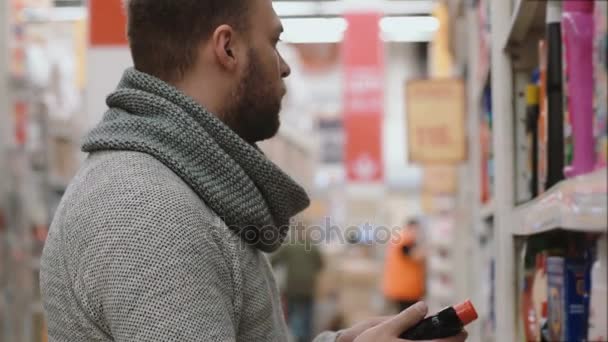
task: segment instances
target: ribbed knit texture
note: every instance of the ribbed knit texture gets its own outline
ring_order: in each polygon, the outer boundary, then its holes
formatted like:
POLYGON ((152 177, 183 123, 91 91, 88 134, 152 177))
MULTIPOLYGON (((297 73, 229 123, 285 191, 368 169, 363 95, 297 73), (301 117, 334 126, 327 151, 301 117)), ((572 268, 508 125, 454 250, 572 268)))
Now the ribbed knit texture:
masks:
POLYGON ((213 211, 221 217, 229 227, 241 235, 246 241, 267 252, 276 250, 284 240, 291 217, 307 207, 309 200, 304 190, 263 155, 259 149, 243 140, 215 116, 209 113, 193 100, 165 82, 131 68, 126 71, 116 91, 108 97, 107 103, 110 108, 103 120, 86 138, 83 150, 89 152, 104 150, 127 150, 144 152, 155 157, 181 177, 213 211))
MULTIPOLYGON (((274 248, 244 243, 242 230, 227 226, 227 221, 248 224, 247 216, 252 218, 253 226, 285 220, 306 202, 303 192, 268 161, 256 148, 245 143, 211 117, 193 119, 197 115, 208 115, 199 107, 192 106, 193 112, 180 111, 189 101, 175 90, 131 69, 118 91, 109 98, 111 108, 103 122, 87 139, 86 150, 93 151, 68 188, 55 214, 41 259, 40 282, 50 342, 109 341, 287 341, 288 337, 276 285, 266 257, 261 250, 274 248), (150 81, 147 91, 133 89, 131 76, 141 82, 150 81), (172 111, 171 120, 163 117, 162 110, 172 111), (279 177, 272 186, 268 173, 279 177), (267 197, 275 193, 283 202, 267 197), (131 114, 131 109, 137 109, 140 114, 131 114)), ((324 333, 316 341, 334 341, 336 333, 324 333)))

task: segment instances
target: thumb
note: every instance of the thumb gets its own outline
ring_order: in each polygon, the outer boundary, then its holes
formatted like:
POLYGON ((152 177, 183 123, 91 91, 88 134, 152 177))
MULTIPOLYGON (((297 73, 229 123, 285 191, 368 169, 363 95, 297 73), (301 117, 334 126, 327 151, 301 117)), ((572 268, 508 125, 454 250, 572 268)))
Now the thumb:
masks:
POLYGON ((410 307, 406 310, 395 316, 390 320, 384 323, 384 327, 393 335, 397 336, 413 326, 423 319, 424 319, 428 311, 427 305, 423 302, 419 302, 414 305, 410 307))

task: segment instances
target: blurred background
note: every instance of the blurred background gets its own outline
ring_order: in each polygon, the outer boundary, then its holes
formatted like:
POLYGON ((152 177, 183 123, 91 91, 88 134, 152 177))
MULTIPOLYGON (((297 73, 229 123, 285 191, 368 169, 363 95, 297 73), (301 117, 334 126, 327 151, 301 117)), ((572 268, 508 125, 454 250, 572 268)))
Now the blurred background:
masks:
MULTIPOLYGON (((310 228, 271 258, 283 295, 287 320, 296 341, 307 341, 319 331, 346 327, 366 317, 395 313, 417 300, 426 300, 432 312, 471 298, 480 317, 468 328, 472 341, 507 341, 574 340, 546 327, 551 319, 593 341, 608 341, 606 330, 606 166, 606 1, 588 1, 587 8, 570 8, 567 1, 491 0, 321 0, 317 1, 272 1, 285 29, 280 50, 292 69, 282 113, 282 126, 278 136, 260 145, 269 157, 308 189, 313 204, 297 219, 310 228), (569 297, 575 280, 584 282, 584 295, 569 297), (566 314, 571 305, 581 305, 580 318, 566 314), (549 296, 555 290, 569 298, 549 296), (576 274, 568 273, 575 266, 584 270, 576 274), (571 87, 585 89, 573 94, 571 87)), ((38 285, 39 259, 55 207, 85 156, 80 150, 80 138, 99 121, 105 110, 105 96, 112 91, 131 60, 126 40, 121 0, 0 0, 0 342, 47 341, 38 285)))

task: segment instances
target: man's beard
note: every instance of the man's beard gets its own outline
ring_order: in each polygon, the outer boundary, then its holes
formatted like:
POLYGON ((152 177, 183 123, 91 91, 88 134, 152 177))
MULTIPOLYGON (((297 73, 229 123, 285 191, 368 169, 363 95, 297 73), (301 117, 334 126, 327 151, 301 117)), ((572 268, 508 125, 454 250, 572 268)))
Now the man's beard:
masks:
POLYGON ((262 65, 257 54, 253 50, 249 50, 249 64, 241 81, 238 88, 227 105, 227 109, 224 114, 224 122, 243 139, 252 144, 272 137, 277 134, 280 124, 279 114, 281 107, 281 96, 272 85, 273 83, 264 72, 262 65))

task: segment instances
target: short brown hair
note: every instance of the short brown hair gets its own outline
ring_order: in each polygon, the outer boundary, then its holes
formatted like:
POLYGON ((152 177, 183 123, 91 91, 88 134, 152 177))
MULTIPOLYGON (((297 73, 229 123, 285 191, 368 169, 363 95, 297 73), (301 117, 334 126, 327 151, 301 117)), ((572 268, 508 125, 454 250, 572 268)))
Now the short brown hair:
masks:
POLYGON ((246 15, 247 5, 251 0, 126 0, 126 7, 128 19, 128 37, 135 68, 140 71, 150 74, 166 81, 176 81, 181 79, 186 71, 192 66, 197 56, 197 49, 200 42, 209 38, 217 27, 223 24, 231 25, 236 29, 242 30, 246 29, 249 19, 246 15))

